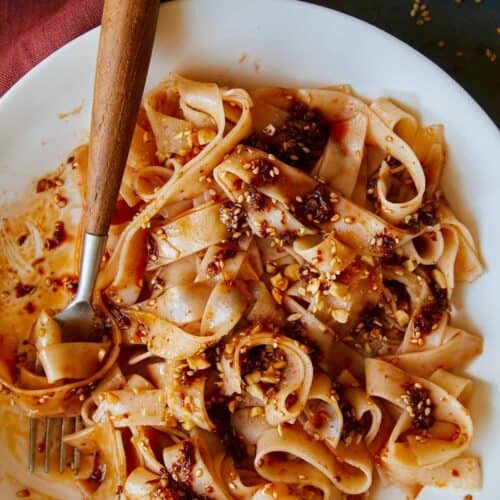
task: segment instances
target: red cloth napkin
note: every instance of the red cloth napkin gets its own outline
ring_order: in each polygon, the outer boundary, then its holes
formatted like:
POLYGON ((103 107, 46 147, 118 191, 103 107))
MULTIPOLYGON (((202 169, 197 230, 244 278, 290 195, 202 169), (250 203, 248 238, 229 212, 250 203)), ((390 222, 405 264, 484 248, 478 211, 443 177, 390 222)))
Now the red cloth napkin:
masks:
POLYGON ((13 84, 34 66, 57 49, 76 37, 100 24, 103 0, 0 0, 0 96, 4 94, 13 84))

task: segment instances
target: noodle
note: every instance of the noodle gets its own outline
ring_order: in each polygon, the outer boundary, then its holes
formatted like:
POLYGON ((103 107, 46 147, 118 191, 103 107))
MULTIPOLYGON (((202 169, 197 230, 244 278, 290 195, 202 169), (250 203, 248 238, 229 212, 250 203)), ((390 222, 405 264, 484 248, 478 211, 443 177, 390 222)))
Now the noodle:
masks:
MULTIPOLYGON (((76 479, 85 495, 100 499, 122 494, 127 498, 312 498, 339 499, 349 495, 370 494, 375 470, 413 497, 426 485, 473 491, 482 486, 479 459, 467 455, 474 428, 466 403, 473 389, 471 380, 453 373, 482 352, 482 339, 450 325, 450 302, 456 282, 475 280, 484 270, 469 230, 456 219, 439 186, 446 156, 442 125, 422 126, 414 116, 384 97, 367 104, 346 86, 323 89, 260 88, 251 92, 173 76, 146 96, 135 130, 95 300, 105 326, 86 342, 66 342, 49 309, 41 311, 26 343, 9 335, 0 337, 0 381, 28 415, 54 417, 81 413, 86 428, 64 438, 91 465, 76 479)), ((30 280, 30 257, 15 248, 8 217, 0 226, 2 260, 10 262, 21 283, 30 280)), ((27 220, 36 257, 44 256, 39 228, 27 220)), ((60 175, 85 175, 86 152, 80 148, 77 171, 60 175)))

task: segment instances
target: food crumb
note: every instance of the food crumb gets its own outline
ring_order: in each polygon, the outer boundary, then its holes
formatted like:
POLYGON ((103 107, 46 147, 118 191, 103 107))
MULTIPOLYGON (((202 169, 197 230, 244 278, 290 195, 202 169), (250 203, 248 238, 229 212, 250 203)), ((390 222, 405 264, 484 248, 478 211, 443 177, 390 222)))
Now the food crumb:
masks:
POLYGON ((72 110, 68 112, 64 112, 60 113, 57 114, 58 119, 62 120, 66 120, 68 119, 72 116, 80 114, 83 108, 84 104, 84 100, 82 100, 81 104, 72 110))
POLYGON ((257 73, 261 72, 260 71, 260 65, 259 61, 254 61, 254 71, 257 73))
POLYGON ((490 62, 495 62, 497 56, 495 52, 489 48, 486 48, 485 50, 485 54, 487 58, 488 58, 490 62))
POLYGON ((242 53, 238 61, 240 64, 244 62, 247 58, 247 54, 246 53, 242 53))
POLYGON ((444 40, 439 40, 438 43, 438 47, 440 48, 444 48, 446 44, 444 40))
POLYGON ((25 498, 30 496, 30 491, 28 488, 24 488, 22 489, 21 489, 16 492, 16 496, 18 497, 25 498))

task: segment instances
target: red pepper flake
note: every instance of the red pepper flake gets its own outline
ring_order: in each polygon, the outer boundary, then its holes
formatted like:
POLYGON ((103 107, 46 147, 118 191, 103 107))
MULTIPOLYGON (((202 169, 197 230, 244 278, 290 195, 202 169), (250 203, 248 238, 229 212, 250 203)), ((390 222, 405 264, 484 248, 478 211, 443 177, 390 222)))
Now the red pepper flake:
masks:
POLYGON ((294 393, 291 393, 286 397, 285 404, 286 409, 289 410, 295 405, 298 400, 298 396, 297 396, 296 392, 292 392, 294 393))
POLYGON ((417 233, 426 228, 432 226, 434 226, 439 222, 437 213, 439 206, 439 200, 432 199, 425 202, 416 213, 406 216, 403 221, 401 227, 413 233, 417 233))
MULTIPOLYGON (((131 326, 131 321, 129 317, 124 313, 119 308, 111 299, 106 293, 102 293, 102 297, 104 304, 111 314, 117 325, 120 330, 125 330, 131 326)), ((138 324, 138 331, 140 330, 141 324, 138 324)), ((141 325, 145 329, 145 325, 141 325)))
POLYGON ((44 192, 56 186, 55 182, 50 179, 46 178, 42 179, 41 179, 37 182, 36 189, 36 193, 39 193, 44 192))
POLYGON ((196 380, 208 374, 208 370, 191 370, 188 366, 184 366, 178 375, 178 380, 180 384, 184 387, 188 387, 192 385, 196 380))
POLYGON ((243 183, 242 179, 238 178, 233 182, 233 186, 236 191, 240 191, 243 185, 243 183))
POLYGON ((207 270, 208 275, 213 277, 220 273, 224 266, 225 261, 232 258, 236 256, 237 252, 237 248, 233 245, 229 245, 216 252, 216 253, 212 262, 208 263, 207 270))
POLYGON ((347 121, 339 121, 332 123, 332 124, 330 128, 330 139, 334 142, 338 143, 342 141, 344 138, 346 134, 347 130, 347 121))
POLYGON ((31 494, 29 489, 28 488, 24 488, 17 491, 16 494, 17 497, 25 498, 30 496, 31 494))
MULTIPOLYGON (((113 315, 119 329, 121 330, 125 330, 131 326, 131 322, 128 316, 127 316, 123 313, 117 308, 113 310, 113 315)), ((139 329, 138 328, 137 333, 140 338, 144 337, 146 335, 139 335, 140 333, 144 333, 139 329)))
POLYGON ((24 284, 20 282, 18 282, 15 286, 15 294, 16 298, 20 298, 32 293, 35 289, 36 288, 34 285, 24 284))
POLYGON ((391 265, 396 265, 400 263, 402 259, 402 257, 396 253, 397 239, 392 235, 387 232, 387 230, 385 230, 381 233, 376 234, 371 243, 374 252, 381 256, 381 259, 384 264, 391 265))
POLYGON ((62 283, 63 285, 66 289, 67 290, 72 293, 76 293, 78 289, 78 277, 74 276, 70 276, 68 275, 69 276, 64 276, 62 279, 62 283))
POLYGON ((314 428, 319 430, 323 428, 330 418, 330 415, 325 411, 324 410, 314 411, 315 410, 313 407, 313 414, 310 420, 311 423, 314 428))
POLYGON ((178 479, 181 483, 189 487, 191 486, 193 478, 193 469, 196 461, 195 458, 195 453, 193 444, 189 440, 185 440, 182 444, 182 455, 180 459, 173 464, 173 470, 174 474, 178 479))
POLYGON ((18 245, 21 246, 24 244, 28 236, 28 234, 23 234, 19 236, 17 240, 18 245))
POLYGON ((46 239, 45 244, 45 249, 51 250, 57 247, 63 243, 67 236, 64 223, 63 221, 56 221, 54 230, 52 238, 46 239))
POLYGON ((34 267, 37 266, 42 263, 46 260, 45 257, 41 257, 36 259, 32 262, 32 266, 34 267))
POLYGON ((228 201, 220 206, 219 211, 219 218, 226 228, 228 232, 232 235, 233 239, 237 239, 241 236, 244 229, 248 227, 248 224, 246 214, 243 209, 243 206, 239 203, 235 203, 228 201))
POLYGON ((256 370, 262 372, 266 371, 273 362, 282 361, 286 360, 286 357, 284 353, 280 348, 276 347, 267 348, 265 345, 258 345, 245 352, 240 358, 240 365, 242 377, 256 370))
POLYGON ((259 229, 260 235, 263 238, 268 236, 269 226, 269 224, 267 220, 262 220, 264 221, 261 221, 259 229))
POLYGON ((250 185, 254 187, 259 187, 267 184, 271 184, 276 182, 279 175, 279 169, 273 162, 268 159, 264 157, 260 157, 253 160, 249 163, 250 167, 249 169, 253 176, 250 181, 250 185))
POLYGON ((60 208, 64 208, 67 204, 68 203, 68 199, 60 194, 56 193, 54 198, 57 206, 60 208))
POLYGON ((33 314, 36 310, 36 309, 33 303, 32 302, 28 302, 24 307, 25 311, 29 314, 33 314))
POLYGON ((357 257, 354 261, 350 264, 337 276, 336 281, 337 282, 343 285, 349 286, 358 276, 365 268, 365 265, 361 259, 357 257))
POLYGON ((434 325, 439 324, 443 315, 449 309, 449 303, 446 289, 440 289, 433 281, 430 284, 433 294, 432 300, 428 303, 423 305, 415 317, 414 322, 414 326, 415 334, 419 336, 429 334, 433 329, 434 325))
POLYGON ((329 125, 320 111, 309 108, 300 101, 291 97, 291 105, 288 118, 280 127, 269 123, 263 130, 257 132, 249 138, 248 144, 268 153, 272 154, 288 164, 308 171, 312 169, 323 152, 329 136, 329 125))
POLYGON ((248 204, 250 208, 260 211, 264 210, 270 203, 270 199, 265 195, 253 188, 249 186, 249 188, 245 194, 245 199, 248 204))
POLYGON ((322 184, 320 184, 310 193, 303 197, 298 197, 294 202, 292 209, 296 217, 304 223, 310 225, 316 225, 330 221, 333 214, 333 210, 330 193, 327 187, 322 184))
POLYGON ((296 231, 286 231, 279 234, 279 238, 281 242, 284 246, 288 246, 292 245, 294 241, 298 238, 298 235, 296 231))
POLYGON ((423 204, 419 211, 419 219, 423 225, 428 226, 433 226, 438 223, 438 219, 437 212, 439 205, 439 200, 430 200, 423 204))
POLYGON ((429 390, 427 389, 417 382, 418 383, 408 383, 403 386, 404 391, 401 397, 406 406, 406 410, 412 418, 412 428, 420 430, 424 430, 428 429, 434 425, 435 419, 433 414, 434 404, 431 399, 429 390))

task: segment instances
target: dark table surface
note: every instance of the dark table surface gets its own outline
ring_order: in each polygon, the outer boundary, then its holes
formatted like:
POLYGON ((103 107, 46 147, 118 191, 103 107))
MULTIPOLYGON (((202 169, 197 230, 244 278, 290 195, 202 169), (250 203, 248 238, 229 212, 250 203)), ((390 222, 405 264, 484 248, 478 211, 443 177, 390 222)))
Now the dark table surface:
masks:
POLYGON ((500 125, 500 0, 421 0, 420 5, 426 4, 413 18, 410 14, 415 0, 308 0, 313 3, 338 10, 364 20, 388 32, 409 44, 439 65, 469 92, 499 127, 500 125), (429 12, 430 21, 422 23, 425 6, 429 12))

